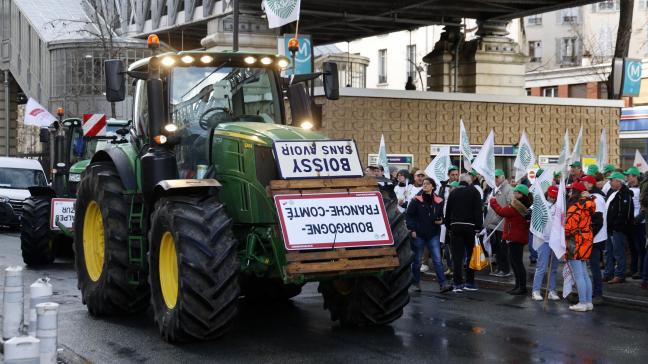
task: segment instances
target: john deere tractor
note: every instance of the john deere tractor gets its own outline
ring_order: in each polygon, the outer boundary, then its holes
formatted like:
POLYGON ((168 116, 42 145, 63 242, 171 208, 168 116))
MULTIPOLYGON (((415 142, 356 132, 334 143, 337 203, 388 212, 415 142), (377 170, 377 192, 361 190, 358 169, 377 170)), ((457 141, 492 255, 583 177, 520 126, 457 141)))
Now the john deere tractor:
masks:
MULTIPOLYGON (((51 263, 54 259, 58 252, 71 251, 72 238, 68 223, 57 221, 52 216, 52 205, 58 203, 66 204, 65 200, 73 199, 76 194, 76 188, 82 172, 97 149, 107 146, 109 142, 118 142, 123 139, 116 135, 117 130, 126 130, 127 122, 112 119, 108 121, 107 130, 110 135, 95 137, 84 137, 82 127, 82 119, 72 118, 63 119, 64 108, 59 108, 57 112, 59 119, 46 128, 41 129, 40 141, 44 144, 45 152, 49 157, 48 173, 51 182, 50 186, 34 186, 29 188, 31 196, 24 201, 21 222, 21 247, 23 260, 26 264, 35 266, 51 263)), ((66 211, 59 217, 72 221, 74 212, 66 211)), ((69 210, 70 202, 67 202, 69 210)))
MULTIPOLYGON (((380 190, 375 179, 362 177, 286 179, 278 166, 277 143, 303 142, 312 145, 328 140, 320 133, 289 125, 284 102, 286 95, 294 124, 309 127, 312 120, 296 119, 312 113, 313 105, 302 82, 323 75, 317 74, 281 78, 281 71, 288 63, 287 57, 245 52, 211 52, 197 51, 157 54, 157 36, 148 37, 153 56, 134 63, 126 70, 119 59, 105 62, 107 101, 123 101, 125 94, 125 74, 135 79, 133 128, 128 141, 97 152, 82 175, 76 202, 75 229, 76 270, 83 300, 92 316, 133 314, 151 307, 162 337, 168 341, 210 340, 223 335, 237 313, 238 300, 286 300, 298 294, 305 282, 317 282, 332 319, 347 325, 382 325, 398 319, 409 299, 411 253, 402 215, 398 213, 393 192, 380 190), (355 207, 354 214, 379 214, 382 209, 386 231, 372 235, 389 243, 374 247, 368 242, 343 240, 353 228, 374 232, 376 225, 322 224, 311 229, 336 229, 331 246, 305 245, 298 239, 287 244, 288 229, 279 211, 284 198, 306 198, 313 193, 343 197, 355 192, 359 199, 377 195, 381 208, 355 207)), ((337 99, 337 65, 327 64, 323 73, 326 97, 337 99)), ((352 150, 350 140, 339 150, 352 150)))

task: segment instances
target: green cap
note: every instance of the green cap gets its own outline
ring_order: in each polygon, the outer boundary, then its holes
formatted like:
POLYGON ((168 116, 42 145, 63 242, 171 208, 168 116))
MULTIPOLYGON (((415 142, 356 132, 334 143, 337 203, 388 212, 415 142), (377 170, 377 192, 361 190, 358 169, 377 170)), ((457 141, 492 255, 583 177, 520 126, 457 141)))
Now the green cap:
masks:
POLYGON ((616 167, 614 165, 610 164, 606 164, 603 169, 603 173, 611 173, 615 171, 616 167))
POLYGON ((597 165, 589 165, 587 169, 586 175, 594 175, 599 172, 599 169, 597 165))
POLYGON ((448 172, 455 170, 459 170, 459 169, 456 165, 452 165, 448 168, 448 172))
POLYGON ((553 174, 554 177, 557 177, 562 176, 562 173, 559 171, 555 171, 553 174))
POLYGON ((457 181, 454 181, 450 183, 449 186, 455 188, 455 187, 459 187, 460 185, 461 184, 457 181))
POLYGON ((526 185, 522 184, 518 184, 514 189, 513 191, 516 192, 518 192, 526 196, 529 194, 529 189, 526 185))
POLYGON ((536 171, 536 178, 541 176, 544 172, 544 169, 540 168, 536 171))
POLYGON ((580 161, 576 161, 569 165, 571 167, 583 168, 582 167, 582 163, 580 161))
POLYGON ((504 171, 501 169, 496 169, 495 171, 495 175, 496 177, 503 176, 505 175, 504 171))
POLYGON ((606 178, 610 179, 614 179, 625 180, 625 178, 623 174, 619 172, 614 172, 609 176, 606 178))
POLYGON ((638 168, 633 166, 633 167, 628 168, 624 173, 626 175, 632 175, 637 176, 637 177, 641 175, 641 173, 638 168))
POLYGON ((470 175, 474 177, 477 176, 477 171, 473 169, 471 169, 469 173, 470 175))

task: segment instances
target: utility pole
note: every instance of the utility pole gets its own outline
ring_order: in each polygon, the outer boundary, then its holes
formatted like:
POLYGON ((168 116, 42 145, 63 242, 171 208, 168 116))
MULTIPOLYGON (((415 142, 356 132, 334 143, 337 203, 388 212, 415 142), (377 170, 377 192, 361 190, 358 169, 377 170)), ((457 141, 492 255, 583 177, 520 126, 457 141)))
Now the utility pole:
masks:
POLYGON ((238 52, 239 48, 239 0, 233 0, 233 50, 238 52))

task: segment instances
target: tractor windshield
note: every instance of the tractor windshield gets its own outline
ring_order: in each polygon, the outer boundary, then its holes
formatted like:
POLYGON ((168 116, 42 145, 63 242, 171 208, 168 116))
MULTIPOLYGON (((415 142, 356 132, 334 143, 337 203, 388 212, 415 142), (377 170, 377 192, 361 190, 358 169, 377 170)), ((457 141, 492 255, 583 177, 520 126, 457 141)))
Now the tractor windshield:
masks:
POLYGON ((173 70, 171 76, 170 108, 169 112, 173 123, 188 134, 199 134, 221 123, 237 121, 270 123, 277 122, 282 122, 280 103, 281 99, 273 72, 264 68, 232 67, 224 66, 222 67, 178 67, 173 70))

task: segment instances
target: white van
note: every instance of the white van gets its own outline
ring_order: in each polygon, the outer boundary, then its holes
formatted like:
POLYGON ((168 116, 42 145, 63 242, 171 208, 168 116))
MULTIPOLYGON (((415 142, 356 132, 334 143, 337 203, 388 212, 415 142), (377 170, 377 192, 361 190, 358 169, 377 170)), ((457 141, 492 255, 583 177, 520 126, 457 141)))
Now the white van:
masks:
POLYGON ((16 158, 10 157, 0 157, 0 225, 7 225, 13 228, 17 228, 20 224, 20 219, 22 215, 22 209, 24 200, 30 196, 29 187, 36 186, 47 186, 47 178, 39 161, 31 159, 16 158))

